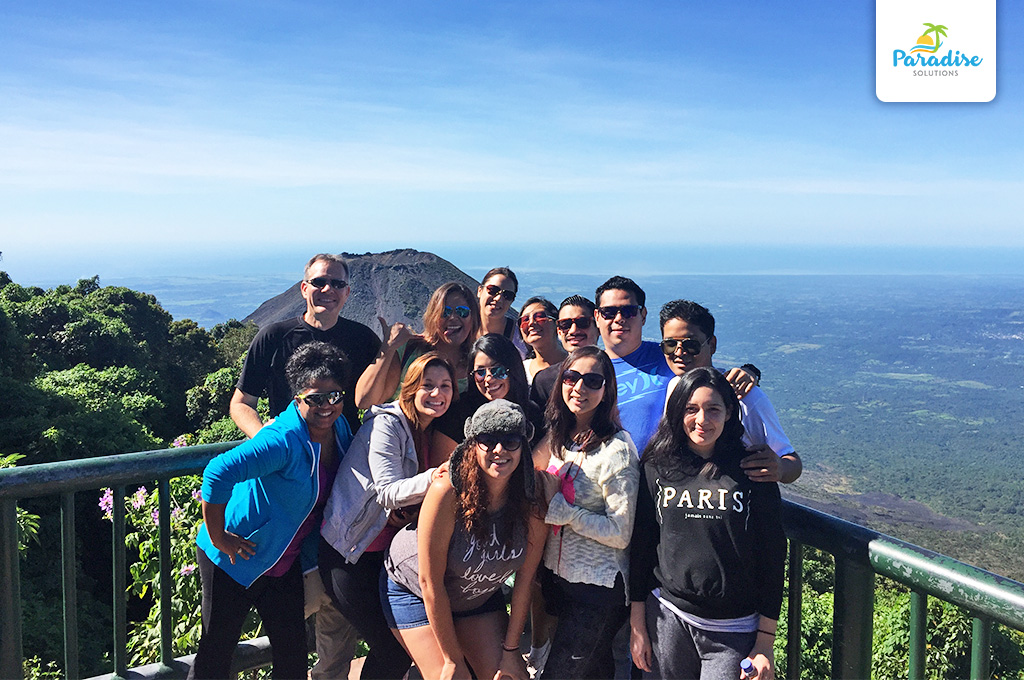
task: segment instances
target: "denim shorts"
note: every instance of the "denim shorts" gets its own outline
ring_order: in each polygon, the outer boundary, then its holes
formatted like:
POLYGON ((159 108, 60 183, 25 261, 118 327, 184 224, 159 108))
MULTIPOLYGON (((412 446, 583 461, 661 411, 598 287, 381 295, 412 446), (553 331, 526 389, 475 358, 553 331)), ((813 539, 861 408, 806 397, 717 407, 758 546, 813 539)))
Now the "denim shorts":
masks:
MULTIPOLYGON (((428 626, 429 622, 423 600, 403 586, 396 583, 387 577, 386 571, 382 571, 380 583, 381 602, 384 616, 390 628, 400 630, 428 626)), ((458 619, 505 610, 505 599, 500 587, 479 606, 471 610, 452 612, 453 618, 458 619)))

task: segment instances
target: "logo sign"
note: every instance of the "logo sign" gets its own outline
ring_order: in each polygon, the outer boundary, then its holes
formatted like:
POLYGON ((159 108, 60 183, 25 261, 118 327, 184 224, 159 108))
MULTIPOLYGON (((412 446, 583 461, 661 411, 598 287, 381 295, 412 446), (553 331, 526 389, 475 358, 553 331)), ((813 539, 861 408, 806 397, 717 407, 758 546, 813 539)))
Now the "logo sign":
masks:
POLYGON ((876 97, 885 102, 991 102, 996 94, 996 0, 972 0, 968 2, 945 0, 876 0, 876 97))

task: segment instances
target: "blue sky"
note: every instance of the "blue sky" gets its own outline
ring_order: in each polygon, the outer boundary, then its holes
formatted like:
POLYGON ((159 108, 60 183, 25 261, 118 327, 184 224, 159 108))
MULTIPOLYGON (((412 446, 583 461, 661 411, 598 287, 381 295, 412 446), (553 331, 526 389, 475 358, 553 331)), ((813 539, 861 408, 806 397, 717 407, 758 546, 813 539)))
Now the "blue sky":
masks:
POLYGON ((297 2, 15 2, 0 6, 0 249, 11 272, 48 252, 115 253, 219 249, 375 250, 388 248, 557 243, 697 245, 1024 247, 1024 142, 1021 122, 1022 15, 999 3, 998 94, 988 104, 883 104, 874 97, 874 3, 486 2, 317 3, 297 2))

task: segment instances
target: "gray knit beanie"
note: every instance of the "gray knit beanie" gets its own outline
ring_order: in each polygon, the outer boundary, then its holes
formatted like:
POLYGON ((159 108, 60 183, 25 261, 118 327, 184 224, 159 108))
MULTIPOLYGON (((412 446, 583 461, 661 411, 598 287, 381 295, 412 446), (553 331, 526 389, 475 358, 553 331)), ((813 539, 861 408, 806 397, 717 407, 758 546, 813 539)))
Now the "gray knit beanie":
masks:
POLYGON ((534 429, 532 424, 528 421, 522 408, 515 403, 502 399, 498 399, 482 404, 466 422, 464 428, 466 439, 456 447, 451 456, 449 465, 452 483, 457 492, 462 490, 462 480, 459 474, 461 462, 471 441, 481 434, 512 434, 519 435, 523 441, 519 466, 525 468, 524 483, 527 497, 533 499, 535 492, 535 479, 529 445, 534 429))
POLYGON ((480 434, 517 434, 529 441, 532 437, 532 426, 527 420, 522 408, 518 405, 504 399, 496 399, 480 406, 472 416, 466 420, 464 427, 464 434, 467 439, 475 437, 480 434))

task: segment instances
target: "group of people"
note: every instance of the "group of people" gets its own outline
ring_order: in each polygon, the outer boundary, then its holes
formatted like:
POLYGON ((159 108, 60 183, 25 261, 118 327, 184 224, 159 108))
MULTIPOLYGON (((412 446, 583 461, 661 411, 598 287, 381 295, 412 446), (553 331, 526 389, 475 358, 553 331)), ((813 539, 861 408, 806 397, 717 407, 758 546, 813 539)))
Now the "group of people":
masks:
POLYGON ((308 261, 300 288, 307 307, 303 316, 263 327, 252 342, 230 408, 231 416, 250 439, 207 465, 202 486, 203 525, 196 540, 202 587, 202 639, 189 677, 226 678, 244 619, 255 606, 271 640, 274 677, 299 678, 307 675, 306 619, 315 613, 316 678, 346 678, 358 637, 370 646, 360 677, 401 679, 414 663, 424 678, 530 678, 519 640, 532 617, 529 663, 542 678, 614 678, 629 658, 646 678, 772 678, 772 649, 782 596, 785 549, 778 482, 793 482, 802 468, 750 364, 723 374, 711 365, 717 344, 712 313, 697 303, 678 299, 661 308, 661 343, 642 340, 647 298, 636 282, 616 275, 597 288, 593 300, 575 294, 559 304, 532 297, 513 315, 519 280, 509 268, 493 268, 474 291, 460 283, 445 283, 428 300, 421 332, 382 320, 383 342, 368 327, 339 317, 350 291, 349 268, 339 256, 320 254, 308 261), (266 393, 273 417, 263 422, 256 407, 266 393))

